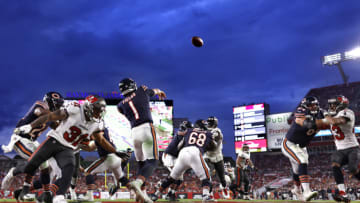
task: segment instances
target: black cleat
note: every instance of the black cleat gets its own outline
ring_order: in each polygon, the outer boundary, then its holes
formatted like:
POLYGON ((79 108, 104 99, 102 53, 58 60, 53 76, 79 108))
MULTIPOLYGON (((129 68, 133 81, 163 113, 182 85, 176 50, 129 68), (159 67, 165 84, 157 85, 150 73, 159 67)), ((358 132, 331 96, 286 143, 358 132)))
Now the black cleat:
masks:
POLYGON ((154 194, 150 194, 150 199, 155 202, 156 201, 158 200, 158 196, 154 194))
POLYGON ((19 197, 22 190, 23 189, 18 189, 16 190, 15 190, 13 194, 15 199, 18 201, 20 201, 19 197))
POLYGON ((351 201, 349 197, 345 194, 332 194, 333 199, 337 202, 342 202, 349 203, 351 201))
POLYGON ((119 188, 119 186, 114 185, 112 186, 111 187, 109 191, 110 196, 112 196, 116 193, 119 188))
POLYGON ((18 199, 21 201, 33 201, 34 199, 34 198, 30 196, 29 192, 30 190, 30 186, 23 186, 23 188, 19 195, 18 199))
POLYGON ((41 196, 43 196, 43 199, 42 199, 44 203, 52 203, 52 198, 53 200, 52 193, 50 191, 46 191, 42 193, 41 196))

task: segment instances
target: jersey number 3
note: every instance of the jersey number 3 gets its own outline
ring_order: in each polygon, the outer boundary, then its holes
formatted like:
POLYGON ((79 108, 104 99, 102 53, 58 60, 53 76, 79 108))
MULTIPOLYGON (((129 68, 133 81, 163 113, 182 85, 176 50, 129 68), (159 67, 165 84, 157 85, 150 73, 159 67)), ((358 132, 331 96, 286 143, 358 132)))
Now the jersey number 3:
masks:
POLYGON ((205 143, 206 139, 206 135, 203 133, 198 134, 197 132, 192 132, 190 135, 188 142, 188 144, 192 144, 191 145, 196 143, 197 146, 202 147, 205 143))
POLYGON ((77 146, 80 141, 88 136, 88 134, 82 134, 81 136, 81 129, 75 126, 69 127, 70 133, 66 131, 65 132, 63 135, 64 139, 70 143, 74 146, 77 146), (76 139, 77 138, 79 139, 76 139))
POLYGON ((345 136, 340 127, 336 126, 333 125, 331 128, 332 133, 335 139, 339 140, 343 140, 345 137, 345 136))

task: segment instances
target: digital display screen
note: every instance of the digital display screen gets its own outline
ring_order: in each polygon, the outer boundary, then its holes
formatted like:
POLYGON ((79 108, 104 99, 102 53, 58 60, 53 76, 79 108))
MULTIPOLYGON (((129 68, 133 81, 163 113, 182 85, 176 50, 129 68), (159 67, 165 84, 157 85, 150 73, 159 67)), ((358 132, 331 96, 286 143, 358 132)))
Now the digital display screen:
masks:
POLYGON ((256 104, 252 105, 242 106, 233 107, 234 127, 235 141, 235 145, 236 151, 241 149, 237 147, 241 145, 245 142, 251 141, 252 147, 250 147, 250 151, 253 152, 262 151, 266 151, 267 146, 266 137, 265 105, 263 104, 256 104))
MULTIPOLYGON (((164 151, 167 147, 173 136, 173 106, 164 101, 150 101, 150 108, 157 137, 157 144, 158 142, 159 151, 164 151)), ((133 149, 133 144, 131 134, 131 128, 130 123, 125 116, 119 113, 116 105, 106 105, 106 112, 104 117, 105 125, 110 131, 111 138, 113 142, 119 150, 125 150, 129 148, 133 149)), ((80 104, 84 102, 84 100, 66 100, 65 105, 73 101, 79 102, 80 104)))

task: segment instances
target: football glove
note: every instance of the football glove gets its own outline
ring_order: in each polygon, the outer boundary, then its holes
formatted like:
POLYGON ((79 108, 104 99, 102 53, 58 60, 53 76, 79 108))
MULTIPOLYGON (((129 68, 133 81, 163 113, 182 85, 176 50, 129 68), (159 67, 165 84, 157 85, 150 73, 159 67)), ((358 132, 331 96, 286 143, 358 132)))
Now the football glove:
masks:
POLYGON ((114 153, 119 157, 124 160, 128 160, 130 157, 127 152, 118 151, 114 153))
POLYGON ((32 128, 30 124, 26 124, 26 125, 21 126, 17 128, 15 128, 14 133, 18 135, 21 134, 26 134, 31 133, 29 132, 33 129, 32 128))

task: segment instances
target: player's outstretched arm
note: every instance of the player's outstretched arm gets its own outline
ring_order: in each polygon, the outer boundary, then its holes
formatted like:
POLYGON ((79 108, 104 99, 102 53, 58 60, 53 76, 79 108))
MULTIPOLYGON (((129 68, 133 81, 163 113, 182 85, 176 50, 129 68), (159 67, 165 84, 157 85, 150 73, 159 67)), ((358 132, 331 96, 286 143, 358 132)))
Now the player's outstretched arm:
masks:
POLYGON ((326 116, 324 120, 327 123, 333 125, 345 124, 348 120, 346 119, 348 118, 342 117, 335 118, 330 116, 326 116))
POLYGON ((60 109, 53 112, 47 113, 39 117, 31 123, 20 127, 15 129, 14 133, 16 134, 25 133, 25 134, 29 133, 32 129, 42 125, 48 122, 60 121, 65 119, 68 117, 68 113, 64 109, 60 109))
POLYGON ((96 142, 103 148, 107 151, 111 153, 115 153, 116 151, 115 147, 108 142, 103 136, 104 132, 102 131, 97 131, 99 132, 94 132, 93 135, 94 137, 96 142))

